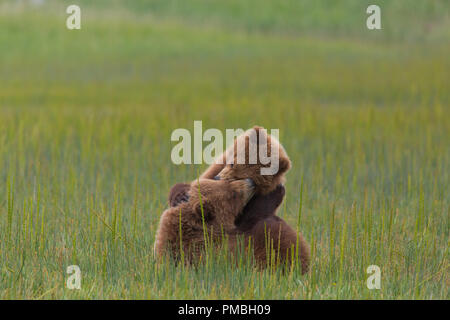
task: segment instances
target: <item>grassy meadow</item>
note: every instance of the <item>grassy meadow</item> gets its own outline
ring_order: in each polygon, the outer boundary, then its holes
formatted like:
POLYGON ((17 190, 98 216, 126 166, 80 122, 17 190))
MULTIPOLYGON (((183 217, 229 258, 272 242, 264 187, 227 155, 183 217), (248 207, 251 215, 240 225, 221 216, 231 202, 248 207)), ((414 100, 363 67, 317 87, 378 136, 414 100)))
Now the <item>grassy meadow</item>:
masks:
POLYGON ((0 299, 449 299, 450 155, 450 5, 447 0, 399 1, 270 1, 266 0, 44 1, 39 5, 24 1, 0 0, 0 299), (303 277, 296 268, 287 273, 254 270, 243 256, 237 268, 224 255, 208 256, 199 268, 176 266, 169 261, 158 264, 151 253, 160 215, 167 206, 167 192, 174 183, 193 180, 207 165, 174 165, 171 161, 171 132, 178 127, 193 130, 194 120, 203 120, 203 129, 249 128, 254 125, 280 129, 280 140, 294 164, 287 174, 286 197, 278 214, 300 230, 312 246, 312 271, 303 277), (75 2, 81 6, 82 30, 66 30, 66 6, 75 2), (366 30, 366 7, 375 2, 382 9, 382 30, 366 30), (80 291, 66 288, 68 265, 79 265, 82 277, 80 291), (366 267, 377 264, 381 270, 381 290, 368 290, 366 267))

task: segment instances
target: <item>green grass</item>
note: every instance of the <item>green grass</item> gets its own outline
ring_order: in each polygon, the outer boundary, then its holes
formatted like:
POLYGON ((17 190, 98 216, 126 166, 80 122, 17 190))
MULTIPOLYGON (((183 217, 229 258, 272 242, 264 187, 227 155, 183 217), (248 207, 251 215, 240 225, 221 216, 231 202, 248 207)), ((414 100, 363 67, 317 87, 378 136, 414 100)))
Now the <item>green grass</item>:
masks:
POLYGON ((119 298, 154 299, 191 298, 332 299, 449 299, 449 281, 450 89, 449 4, 445 1, 418 1, 411 9, 409 1, 375 1, 382 6, 383 31, 368 31, 365 27, 365 1, 344 1, 328 6, 328 1, 191 1, 96 1, 92 4, 82 1, 82 31, 67 31, 63 2, 52 1, 39 8, 16 5, 9 1, 0 3, 0 299, 104 299, 119 298), (176 166, 170 162, 171 132, 178 127, 193 130, 193 120, 203 120, 203 128, 248 128, 256 124, 280 129, 280 139, 294 164, 287 176, 287 196, 278 214, 300 230, 311 244, 313 255, 312 272, 302 277, 297 270, 287 274, 255 271, 241 255, 242 264, 235 268, 225 256, 210 256, 198 269, 178 267, 169 262, 158 265, 151 254, 160 214, 165 210, 169 188, 177 182, 193 180, 206 166, 176 166), (81 266, 82 290, 66 289, 66 267, 75 264, 81 266), (373 263, 381 268, 381 290, 368 290, 366 268, 373 263))

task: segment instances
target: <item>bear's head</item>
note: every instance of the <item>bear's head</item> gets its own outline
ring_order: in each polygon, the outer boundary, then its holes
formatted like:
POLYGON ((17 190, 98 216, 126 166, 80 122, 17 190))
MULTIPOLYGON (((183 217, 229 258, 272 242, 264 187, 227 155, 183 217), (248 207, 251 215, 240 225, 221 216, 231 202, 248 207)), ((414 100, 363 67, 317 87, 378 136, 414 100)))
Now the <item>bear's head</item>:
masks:
POLYGON ((217 175, 214 179, 227 180, 239 180, 249 178, 253 180, 256 188, 255 193, 264 195, 269 193, 275 189, 278 185, 284 183, 284 175, 290 169, 291 163, 284 149, 279 142, 274 136, 268 134, 264 128, 256 126, 247 131, 243 134, 235 139, 234 146, 229 148, 226 152, 226 165, 217 175))

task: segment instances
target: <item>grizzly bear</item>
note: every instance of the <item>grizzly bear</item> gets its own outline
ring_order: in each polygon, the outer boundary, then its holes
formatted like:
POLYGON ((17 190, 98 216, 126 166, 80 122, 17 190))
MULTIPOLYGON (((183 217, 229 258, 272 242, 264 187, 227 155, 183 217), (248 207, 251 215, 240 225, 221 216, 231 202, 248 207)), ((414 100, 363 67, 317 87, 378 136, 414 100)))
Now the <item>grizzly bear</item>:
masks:
POLYGON ((234 221, 254 193, 254 183, 249 179, 226 181, 219 181, 203 179, 190 183, 186 196, 188 200, 171 207, 163 212, 156 235, 154 250, 158 258, 168 254, 177 260, 182 259, 187 263, 195 262, 199 257, 206 244, 210 241, 214 244, 223 240, 225 235, 230 233, 234 228, 234 221))
MULTIPOLYGON (((284 149, 275 138, 269 135, 261 127, 254 127, 252 131, 248 131, 243 135, 237 138, 234 144, 213 164, 201 175, 200 179, 215 179, 221 181, 233 181, 237 179, 243 179, 250 178, 254 181, 256 194, 235 218, 234 223, 235 228, 229 234, 235 243, 236 237, 244 235, 246 245, 252 244, 255 259, 259 266, 264 267, 270 263, 271 257, 276 259, 275 263, 286 265, 292 263, 292 259, 300 258, 303 274, 309 270, 310 251, 309 246, 301 234, 297 234, 284 220, 275 215, 284 197, 285 191, 283 184, 285 172, 291 167, 290 161, 284 149), (279 163, 278 172, 271 175, 261 175, 257 168, 262 166, 260 160, 253 164, 249 163, 248 153, 246 154, 245 163, 238 163, 237 158, 237 143, 245 141, 245 151, 250 150, 249 143, 256 143, 259 147, 261 137, 263 142, 267 141, 266 152, 270 157, 271 144, 278 149, 279 163), (229 161, 228 157, 233 157, 235 161, 229 161), (273 250, 267 250, 268 246, 273 250)), ((176 184, 171 190, 169 196, 169 206, 175 207, 189 199, 189 184, 176 184)))

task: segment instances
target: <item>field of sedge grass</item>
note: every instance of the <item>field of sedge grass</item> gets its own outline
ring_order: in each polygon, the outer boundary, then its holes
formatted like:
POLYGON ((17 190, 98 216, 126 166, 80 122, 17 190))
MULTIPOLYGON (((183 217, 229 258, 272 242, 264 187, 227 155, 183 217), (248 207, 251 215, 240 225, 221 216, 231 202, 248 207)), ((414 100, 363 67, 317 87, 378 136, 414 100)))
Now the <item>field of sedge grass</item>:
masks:
POLYGON ((365 26, 367 1, 340 1, 338 5, 323 1, 175 1, 96 1, 94 5, 88 1, 45 1, 39 6, 13 1, 0 1, 0 299, 449 299, 450 162, 450 4, 446 1, 420 1, 411 7, 409 1, 375 1, 382 7, 383 30, 369 32, 365 26), (194 180, 208 165, 174 165, 171 161, 171 132, 179 127, 193 130, 194 120, 202 120, 203 129, 247 128, 257 125, 280 130, 280 139, 293 163, 287 175, 286 197, 277 214, 299 229, 312 247, 312 271, 302 277, 297 267, 285 273, 274 270, 257 271, 243 253, 235 266, 224 251, 217 255, 207 254, 198 268, 178 266, 168 260, 158 264, 152 254, 158 219, 167 206, 167 193, 174 183, 194 180), (66 6, 76 2, 82 7, 82 30, 70 31, 65 28, 66 6), (66 286, 68 265, 78 265, 81 270, 81 290, 69 290, 66 286), (381 289, 369 290, 366 285, 368 266, 377 264, 381 271, 381 289))

